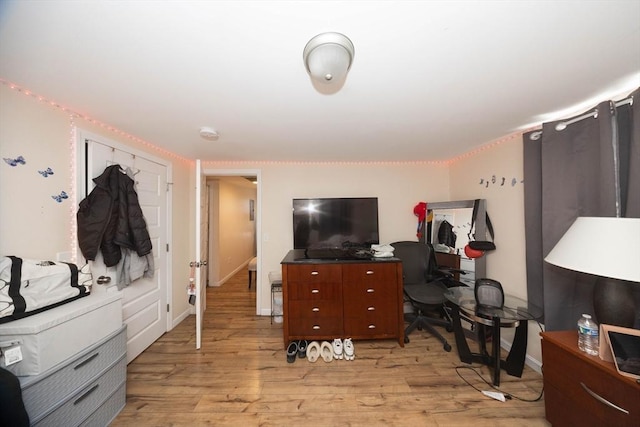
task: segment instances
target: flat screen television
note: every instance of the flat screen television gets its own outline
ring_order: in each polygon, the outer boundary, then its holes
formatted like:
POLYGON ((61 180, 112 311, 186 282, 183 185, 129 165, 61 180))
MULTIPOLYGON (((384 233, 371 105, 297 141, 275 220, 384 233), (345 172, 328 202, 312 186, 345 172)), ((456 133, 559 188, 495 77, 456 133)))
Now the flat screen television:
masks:
POLYGON ((341 249, 345 250, 362 249, 368 249, 373 244, 379 244, 378 211, 378 199, 374 197, 364 198, 329 198, 293 199, 293 217, 294 249, 341 249))

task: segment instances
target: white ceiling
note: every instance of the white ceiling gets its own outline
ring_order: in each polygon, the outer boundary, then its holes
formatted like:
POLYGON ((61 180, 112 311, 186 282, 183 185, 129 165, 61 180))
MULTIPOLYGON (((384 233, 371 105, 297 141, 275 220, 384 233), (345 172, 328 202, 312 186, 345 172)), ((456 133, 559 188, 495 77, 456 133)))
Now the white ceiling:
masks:
POLYGON ((640 85, 640 0, 574 1, 197 1, 22 1, 0 2, 0 78, 155 145, 191 159, 234 161, 391 161, 447 160, 544 121, 578 113, 611 96, 624 95, 640 85), (303 64, 302 50, 309 39, 325 30, 345 33, 355 44, 355 60, 341 91, 324 95, 313 86, 303 64), (217 142, 202 140, 197 133, 201 126, 212 126, 221 134, 217 142))

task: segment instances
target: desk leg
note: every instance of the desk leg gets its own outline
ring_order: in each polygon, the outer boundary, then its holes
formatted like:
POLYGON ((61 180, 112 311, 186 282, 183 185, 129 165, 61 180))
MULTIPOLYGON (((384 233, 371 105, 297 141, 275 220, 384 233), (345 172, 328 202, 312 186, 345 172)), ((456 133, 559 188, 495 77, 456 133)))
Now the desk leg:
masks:
POLYGON ((461 324, 461 320, 459 311, 459 307, 454 305, 452 308, 452 316, 454 332, 456 342, 456 346, 458 350, 459 357, 462 362, 470 364, 473 363, 474 359, 467 343, 464 331, 461 324))
POLYGON ((501 356, 500 351, 500 318, 496 317, 493 317, 492 322, 493 322, 492 331, 492 357, 494 373, 493 374, 493 383, 496 387, 500 385, 501 356))
POLYGON ((521 320, 516 330, 513 342, 512 347, 506 360, 506 370, 509 375, 521 377, 523 371, 525 358, 526 356, 528 328, 528 320, 521 320))

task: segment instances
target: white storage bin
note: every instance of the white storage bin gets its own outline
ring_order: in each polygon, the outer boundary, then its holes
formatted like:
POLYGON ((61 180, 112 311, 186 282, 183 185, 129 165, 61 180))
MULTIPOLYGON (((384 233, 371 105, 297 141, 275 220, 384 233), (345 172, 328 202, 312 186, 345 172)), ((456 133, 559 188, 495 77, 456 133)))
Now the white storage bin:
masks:
POLYGON ((64 361, 85 348, 98 342, 122 327, 122 292, 93 294, 88 296, 28 317, 0 325, 0 343, 18 342, 24 359, 6 367, 4 357, 0 358, 0 366, 19 376, 37 375, 64 361))

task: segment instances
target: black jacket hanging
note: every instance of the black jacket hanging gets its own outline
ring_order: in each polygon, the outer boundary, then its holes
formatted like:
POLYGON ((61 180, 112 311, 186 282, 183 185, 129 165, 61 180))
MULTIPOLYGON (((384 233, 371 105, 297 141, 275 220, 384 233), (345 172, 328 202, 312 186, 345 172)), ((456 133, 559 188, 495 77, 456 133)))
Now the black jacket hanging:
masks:
POLYGON ((113 165, 106 168, 104 172, 98 177, 93 179, 96 186, 89 195, 80 203, 77 215, 78 229, 78 242, 83 255, 88 260, 95 260, 98 250, 102 252, 105 264, 109 267, 118 264, 122 256, 120 248, 124 247, 135 251, 141 257, 150 253, 152 249, 152 244, 134 186, 134 181, 122 171, 119 165, 113 165))

